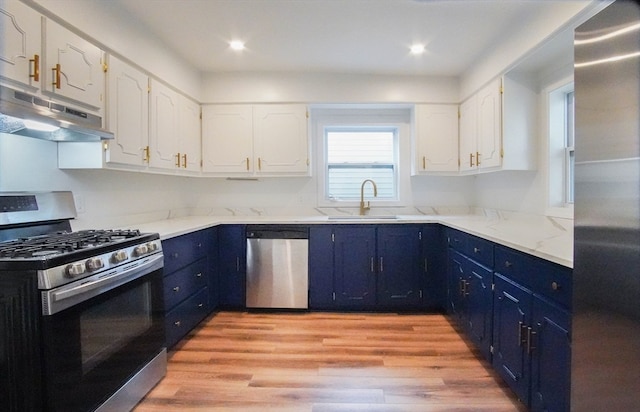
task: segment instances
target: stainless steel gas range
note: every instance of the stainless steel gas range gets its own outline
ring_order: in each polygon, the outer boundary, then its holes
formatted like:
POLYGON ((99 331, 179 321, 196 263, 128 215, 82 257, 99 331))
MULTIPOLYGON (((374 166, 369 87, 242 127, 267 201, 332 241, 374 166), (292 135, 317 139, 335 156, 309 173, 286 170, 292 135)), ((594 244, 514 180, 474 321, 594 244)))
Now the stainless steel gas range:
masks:
POLYGON ((88 230, 73 232, 69 222, 76 214, 71 192, 28 193, 24 192, 0 193, 0 339, 0 406, 11 411, 121 411, 130 410, 166 374, 166 351, 164 343, 162 276, 163 260, 162 246, 158 234, 145 234, 135 230, 88 230))

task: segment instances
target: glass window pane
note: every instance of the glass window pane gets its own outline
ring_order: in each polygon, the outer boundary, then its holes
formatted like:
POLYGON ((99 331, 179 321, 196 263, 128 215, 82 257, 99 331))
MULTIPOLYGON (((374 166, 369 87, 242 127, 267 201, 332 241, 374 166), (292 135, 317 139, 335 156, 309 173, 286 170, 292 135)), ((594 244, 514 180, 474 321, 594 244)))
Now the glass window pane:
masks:
MULTIPOLYGON (((327 129, 325 133, 327 153, 327 169, 326 196, 330 199, 339 201, 344 200, 351 201, 360 199, 360 190, 363 180, 370 179, 375 181, 378 191, 377 199, 392 200, 397 198, 397 167, 395 163, 397 146, 396 131, 387 127, 383 128, 368 128, 338 129, 327 129)), ((373 199, 373 185, 367 184, 364 191, 365 198, 373 199)))

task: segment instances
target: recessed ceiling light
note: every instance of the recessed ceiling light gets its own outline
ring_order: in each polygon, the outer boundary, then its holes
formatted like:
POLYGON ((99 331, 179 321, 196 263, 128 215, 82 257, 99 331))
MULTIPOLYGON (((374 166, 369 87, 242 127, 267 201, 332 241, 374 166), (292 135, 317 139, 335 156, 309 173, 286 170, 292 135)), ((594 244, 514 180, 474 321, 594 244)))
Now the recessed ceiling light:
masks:
POLYGON ((417 55, 422 54, 425 52, 425 46, 422 44, 415 44, 410 46, 410 50, 411 54, 417 55))
POLYGON ((233 40, 235 41, 231 41, 230 44, 231 49, 239 51, 244 50, 245 47, 244 42, 237 40, 233 40))

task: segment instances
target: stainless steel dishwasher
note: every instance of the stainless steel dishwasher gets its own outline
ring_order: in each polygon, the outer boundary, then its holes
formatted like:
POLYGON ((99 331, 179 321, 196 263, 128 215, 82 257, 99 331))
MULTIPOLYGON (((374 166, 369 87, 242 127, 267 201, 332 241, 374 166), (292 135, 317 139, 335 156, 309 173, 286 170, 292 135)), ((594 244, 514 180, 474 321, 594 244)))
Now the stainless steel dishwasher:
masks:
POLYGON ((293 225, 276 226, 272 225, 248 225, 246 230, 247 246, 246 308, 308 309, 308 227, 293 225))

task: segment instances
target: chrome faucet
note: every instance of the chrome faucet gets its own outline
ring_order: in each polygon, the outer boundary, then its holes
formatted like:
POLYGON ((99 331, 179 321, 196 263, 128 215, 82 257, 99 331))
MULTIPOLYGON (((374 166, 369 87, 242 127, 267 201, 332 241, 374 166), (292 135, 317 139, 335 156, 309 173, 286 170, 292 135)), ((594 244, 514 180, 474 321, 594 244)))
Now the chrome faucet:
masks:
POLYGON ((366 205, 365 207, 364 196, 364 187, 367 182, 371 182, 373 186, 374 192, 374 197, 377 197, 377 188, 376 184, 373 180, 369 179, 367 179, 362 182, 360 194, 361 194, 360 207, 360 215, 365 215, 366 211, 370 210, 370 203, 368 200, 366 205))

